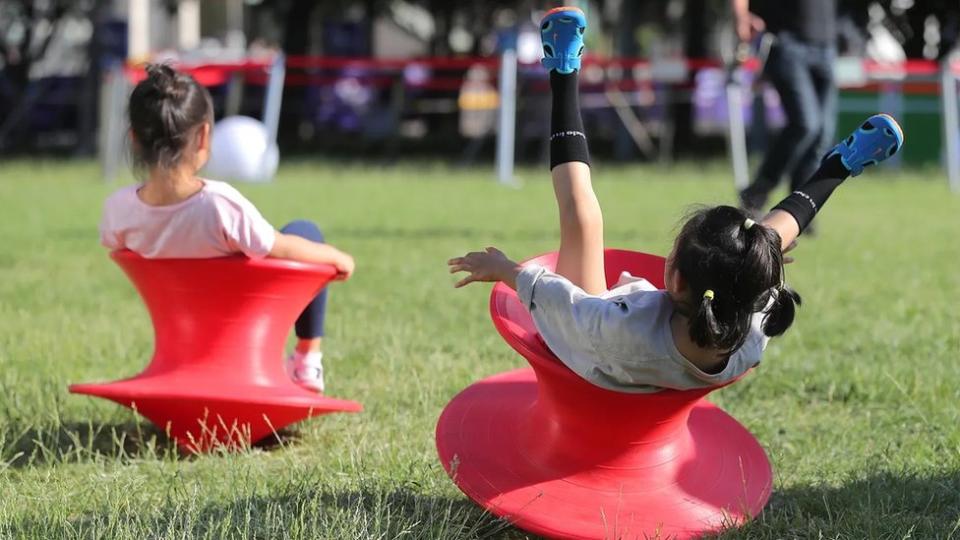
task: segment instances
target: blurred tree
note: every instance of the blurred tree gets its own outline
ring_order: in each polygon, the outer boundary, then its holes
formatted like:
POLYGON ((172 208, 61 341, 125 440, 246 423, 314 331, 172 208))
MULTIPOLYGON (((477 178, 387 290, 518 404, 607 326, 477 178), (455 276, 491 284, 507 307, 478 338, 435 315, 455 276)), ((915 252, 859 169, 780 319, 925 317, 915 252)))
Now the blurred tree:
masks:
POLYGON ((8 149, 16 141, 24 142, 24 138, 15 136, 27 115, 31 104, 41 96, 42 88, 29 91, 31 66, 45 57, 48 48, 59 27, 59 23, 74 2, 62 1, 0 0, 0 61, 2 61, 0 83, 0 97, 9 107, 0 108, 0 150, 8 149))
POLYGON ((957 35, 960 30, 960 3, 956 0, 930 0, 916 1, 907 9, 898 8, 899 3, 892 0, 884 0, 880 3, 888 13, 892 28, 896 36, 901 42, 908 58, 930 58, 941 59, 951 52, 957 42, 957 35), (931 17, 937 21, 936 40, 932 41, 927 32, 928 21, 931 17))

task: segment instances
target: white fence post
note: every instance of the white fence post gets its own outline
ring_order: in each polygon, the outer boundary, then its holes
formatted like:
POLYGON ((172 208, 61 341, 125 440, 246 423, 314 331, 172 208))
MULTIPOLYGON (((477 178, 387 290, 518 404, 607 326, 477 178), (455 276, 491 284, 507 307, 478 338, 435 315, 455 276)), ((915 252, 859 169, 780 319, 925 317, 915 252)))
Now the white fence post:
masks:
POLYGON ((958 104, 957 81, 951 63, 948 61, 943 64, 941 74, 941 93, 943 112, 944 146, 944 155, 946 162, 948 178, 952 192, 960 193, 960 132, 960 115, 958 115, 958 104))
POLYGON ((275 143, 277 140, 285 77, 285 56, 281 53, 277 53, 270 67, 267 86, 265 92, 264 103, 263 122, 268 134, 268 140, 275 143))
POLYGON ((729 80, 725 88, 728 116, 728 137, 730 156, 733 168, 735 186, 738 192, 749 186, 749 165, 746 144, 746 132, 743 115, 743 97, 744 89, 738 73, 739 69, 734 69, 730 74, 729 80))
POLYGON ((503 184, 514 184, 514 178, 516 109, 517 57, 515 43, 509 43, 505 47, 501 57, 501 61, 499 77, 499 100, 500 104, 497 140, 496 165, 498 181, 503 184))
POLYGON ((124 65, 118 61, 103 73, 103 80, 100 93, 100 117, 98 142, 102 176, 106 182, 111 182, 116 179, 123 157, 125 133, 124 111, 127 97, 128 85, 124 70, 124 65))

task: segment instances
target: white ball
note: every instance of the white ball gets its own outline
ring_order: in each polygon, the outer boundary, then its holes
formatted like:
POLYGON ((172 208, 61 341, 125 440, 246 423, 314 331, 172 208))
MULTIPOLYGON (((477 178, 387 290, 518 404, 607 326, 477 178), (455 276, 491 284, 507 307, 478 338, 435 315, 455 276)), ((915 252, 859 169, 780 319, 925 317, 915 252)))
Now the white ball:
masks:
POLYGON ((269 140, 268 132, 263 123, 253 118, 242 116, 231 116, 223 119, 216 123, 212 131, 211 154, 208 162, 204 168, 204 175, 216 180, 248 182, 268 182, 272 180, 277 170, 279 154, 275 141, 269 140))

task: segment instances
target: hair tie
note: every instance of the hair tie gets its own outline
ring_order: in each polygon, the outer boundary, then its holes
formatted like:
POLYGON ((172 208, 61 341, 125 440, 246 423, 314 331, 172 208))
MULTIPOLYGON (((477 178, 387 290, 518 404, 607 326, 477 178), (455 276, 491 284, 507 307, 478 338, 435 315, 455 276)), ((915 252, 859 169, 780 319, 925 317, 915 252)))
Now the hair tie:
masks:
POLYGON ((746 230, 750 230, 755 224, 756 223, 753 219, 749 218, 746 218, 743 225, 746 230))
POLYGON ((703 298, 707 299, 711 301, 713 300, 715 295, 713 290, 707 289, 703 294, 703 298))

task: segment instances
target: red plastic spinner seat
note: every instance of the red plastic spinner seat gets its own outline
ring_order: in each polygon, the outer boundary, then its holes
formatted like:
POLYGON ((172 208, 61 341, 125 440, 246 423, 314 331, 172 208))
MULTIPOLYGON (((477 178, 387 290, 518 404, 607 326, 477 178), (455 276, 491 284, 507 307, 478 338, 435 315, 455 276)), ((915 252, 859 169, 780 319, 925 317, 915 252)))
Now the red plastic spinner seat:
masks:
POLYGON ((210 259, 145 259, 129 251, 116 251, 110 255, 137 287, 149 311, 155 331, 155 352, 148 366, 137 376, 111 383, 70 385, 70 392, 103 397, 134 409, 165 431, 186 451, 206 451, 218 446, 242 446, 255 442, 283 427, 306 418, 332 412, 361 412, 360 403, 326 397, 306 390, 293 383, 286 372, 283 355, 286 338, 296 318, 313 297, 337 274, 332 267, 269 259, 255 260, 240 256, 210 259))
MULTIPOLYGON (((590 384, 565 367, 541 341, 531 318, 512 290, 501 283, 494 286, 490 303, 492 321, 506 341, 529 362, 532 368, 506 372, 481 380, 458 394, 444 409, 437 426, 437 449, 444 468, 463 492, 492 513, 536 534, 564 538, 691 538, 744 522, 761 512, 771 493, 771 469, 765 452, 752 435, 733 418, 703 398, 715 388, 687 391, 668 390, 643 394, 613 392, 590 384)), ((624 269, 662 288, 664 260, 656 256, 621 250, 606 250, 607 284, 614 284, 624 269)), ((555 265, 556 253, 531 260, 552 269, 555 265)))

